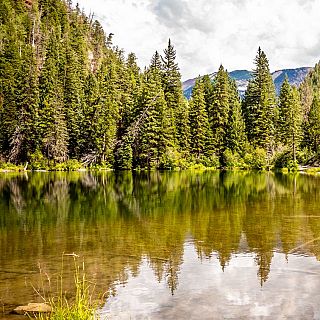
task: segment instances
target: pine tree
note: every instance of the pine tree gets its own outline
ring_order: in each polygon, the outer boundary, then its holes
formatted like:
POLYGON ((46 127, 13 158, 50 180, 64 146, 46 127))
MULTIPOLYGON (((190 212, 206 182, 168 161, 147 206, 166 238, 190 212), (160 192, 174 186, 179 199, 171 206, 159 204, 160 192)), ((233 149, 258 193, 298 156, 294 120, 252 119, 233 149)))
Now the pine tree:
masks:
POLYGON ((228 74, 221 65, 214 81, 212 100, 212 103, 209 110, 209 121, 213 135, 213 145, 217 155, 221 156, 225 148, 226 144, 226 133, 229 115, 229 81, 228 74))
POLYGON ((197 79, 194 87, 192 93, 192 97, 191 97, 189 114, 190 132, 191 139, 190 142, 190 149, 192 156, 199 160, 204 156, 208 155, 208 142, 210 135, 210 131, 208 117, 206 110, 205 98, 203 84, 201 79, 197 79))
MULTIPOLYGON (((163 86, 168 113, 167 111, 167 119, 169 126, 169 131, 175 141, 177 138, 176 134, 177 122, 177 117, 176 113, 180 105, 183 101, 183 96, 181 80, 181 76, 179 70, 178 64, 176 62, 176 52, 172 44, 170 39, 169 39, 167 48, 164 51, 164 55, 162 58, 162 66, 163 86)), ((184 143, 182 141, 178 141, 178 144, 184 143)), ((156 55, 154 58, 156 59, 156 55)))
POLYGON ((214 90, 213 83, 210 78, 209 75, 206 75, 202 77, 202 81, 204 89, 205 99, 207 112, 210 113, 211 108, 212 109, 214 90))
POLYGON ((320 101, 319 94, 315 94, 310 110, 308 118, 307 127, 307 137, 308 145, 310 149, 316 152, 320 152, 320 101))
POLYGON ((247 139, 246 139, 244 119, 242 113, 241 104, 235 81, 229 77, 229 110, 228 123, 226 129, 226 148, 243 156, 245 150, 247 139))
POLYGON ((42 148, 47 158, 55 161, 56 162, 64 162, 68 157, 68 133, 64 105, 63 86, 61 79, 59 54, 60 52, 59 48, 60 38, 59 33, 52 29, 50 36, 49 44, 47 49, 45 62, 40 77, 40 92, 39 129, 42 140, 42 148))
POLYGON ((38 134, 38 112, 39 100, 38 73, 35 61, 35 53, 31 46, 26 46, 23 51, 23 57, 18 77, 16 101, 17 108, 16 115, 18 119, 14 133, 10 139, 10 146, 9 161, 16 162, 27 161, 29 157, 40 145, 40 138, 38 134))
POLYGON ((170 124, 166 123, 167 117, 166 111, 167 107, 162 86, 160 70, 152 68, 146 72, 142 96, 142 114, 139 116, 141 120, 139 128, 139 134, 134 149, 134 158, 135 166, 150 169, 159 167, 162 156, 166 153, 166 148, 171 142, 170 128, 170 124))
POLYGON ((176 134, 179 146, 179 151, 183 154, 187 156, 189 152, 190 146, 190 140, 191 138, 190 133, 189 112, 189 104, 187 100, 183 98, 183 101, 179 104, 177 109, 176 112, 176 134))
POLYGON ((161 70, 162 66, 161 56, 159 54, 157 50, 154 55, 152 57, 150 65, 150 68, 161 70))
POLYGON ((275 137, 275 123, 277 114, 276 105, 276 98, 275 89, 269 69, 269 65, 268 60, 264 52, 259 47, 255 61, 256 68, 253 71, 253 77, 249 82, 243 103, 243 110, 245 119, 247 135, 250 143, 252 143, 254 147, 260 147, 270 152, 274 151, 275 137))
POLYGON ((119 111, 120 101, 119 92, 117 89, 117 78, 115 62, 113 56, 109 56, 103 63, 100 68, 97 75, 97 79, 95 85, 98 87, 94 88, 95 93, 93 101, 93 105, 90 106, 91 112, 91 128, 90 133, 91 149, 86 151, 88 152, 83 159, 87 162, 103 163, 113 164, 113 151, 116 140, 117 130, 117 125, 119 117, 119 111))
POLYGON ((0 7, 1 28, 0 37, 0 73, 1 77, 0 90, 0 145, 1 149, 0 153, 7 156, 10 151, 10 142, 15 132, 18 123, 16 99, 17 95, 18 75, 21 65, 21 39, 19 35, 20 31, 24 35, 24 31, 19 24, 18 19, 14 10, 14 5, 13 1, 6 0, 1 2, 0 7))
POLYGON ((296 88, 292 88, 289 83, 287 76, 284 82, 282 85, 279 98, 279 109, 278 128, 278 132, 279 140, 284 146, 289 147, 292 152, 294 162, 296 159, 296 152, 299 146, 302 134, 302 113, 300 101, 299 94, 296 88))

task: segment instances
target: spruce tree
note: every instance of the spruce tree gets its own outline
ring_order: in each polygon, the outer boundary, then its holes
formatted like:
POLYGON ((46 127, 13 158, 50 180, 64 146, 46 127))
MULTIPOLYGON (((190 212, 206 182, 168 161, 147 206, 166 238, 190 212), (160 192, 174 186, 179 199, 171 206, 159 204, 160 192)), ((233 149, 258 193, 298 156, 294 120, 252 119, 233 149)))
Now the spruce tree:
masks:
POLYGON ((210 137, 210 133, 209 122, 207 113, 206 108, 205 97, 203 85, 201 79, 197 79, 194 87, 192 93, 190 104, 189 114, 190 132, 191 139, 190 140, 190 147, 191 155, 199 161, 204 156, 208 155, 208 141, 210 137))
MULTIPOLYGON (((181 76, 179 70, 178 64, 176 62, 176 51, 171 43, 171 40, 169 39, 167 48, 164 51, 164 55, 162 58, 162 66, 163 88, 168 111, 167 114, 168 118, 167 119, 170 133, 176 141, 177 138, 176 133, 177 121, 176 123, 177 117, 176 112, 183 100, 183 96, 181 80, 181 76)), ((182 143, 179 140, 178 143, 182 143)), ((156 59, 156 55, 154 58, 156 59)), ((182 139, 182 137, 179 138, 182 139)))
POLYGON ((279 107, 278 128, 278 132, 279 142, 285 146, 290 148, 294 162, 296 159, 296 152, 299 146, 301 140, 302 132, 302 113, 300 101, 299 94, 296 88, 292 88, 289 83, 287 76, 284 82, 282 85, 279 98, 279 107))
POLYGON ((38 118, 39 94, 38 71, 36 67, 34 49, 30 46, 26 46, 23 51, 21 67, 20 66, 17 87, 16 103, 17 107, 16 115, 18 120, 16 124, 15 130, 9 141, 10 141, 10 146, 9 161, 16 162, 27 161, 29 157, 40 145, 40 138, 38 132, 38 118))
POLYGON ((310 110, 308 118, 307 127, 307 140, 309 148, 313 151, 318 153, 320 150, 320 101, 319 94, 316 94, 313 99, 310 110))
POLYGON ((249 141, 255 147, 260 147, 269 152, 273 151, 275 147, 275 125, 277 113, 276 106, 276 97, 274 84, 269 69, 269 62, 264 52, 259 48, 255 60, 255 64, 256 68, 253 71, 253 77, 249 82, 245 95, 243 103, 243 111, 245 119, 246 130, 249 141))
POLYGON ((241 107, 241 104, 236 84, 234 80, 229 77, 229 108, 228 123, 226 129, 226 148, 243 156, 245 151, 247 140, 245 132, 245 125, 241 107))
POLYGON ((202 81, 204 89, 205 99, 207 112, 210 113, 210 111, 212 107, 214 96, 213 98, 214 93, 214 89, 212 80, 210 79, 209 75, 206 75, 202 77, 202 81))
POLYGON ((225 148, 226 144, 226 133, 229 115, 229 79, 228 74, 221 65, 214 81, 212 99, 212 103, 209 109, 209 121, 213 135, 213 143, 214 149, 217 155, 221 156, 225 148))
POLYGON ((51 32, 49 43, 47 49, 45 62, 40 77, 40 89, 39 130, 42 140, 42 148, 45 155, 48 159, 52 159, 56 162, 64 162, 68 157, 68 133, 64 106, 63 85, 61 79, 62 76, 60 72, 60 52, 59 48, 60 40, 60 33, 53 29, 51 32))
POLYGON ((135 142, 134 153, 134 165, 143 168, 151 169, 159 167, 162 156, 165 154, 167 146, 171 145, 172 139, 170 132, 170 124, 167 123, 167 116, 166 112, 167 106, 162 86, 160 70, 156 68, 150 68, 145 74, 142 97, 142 112, 140 116, 139 131, 138 136, 135 142))

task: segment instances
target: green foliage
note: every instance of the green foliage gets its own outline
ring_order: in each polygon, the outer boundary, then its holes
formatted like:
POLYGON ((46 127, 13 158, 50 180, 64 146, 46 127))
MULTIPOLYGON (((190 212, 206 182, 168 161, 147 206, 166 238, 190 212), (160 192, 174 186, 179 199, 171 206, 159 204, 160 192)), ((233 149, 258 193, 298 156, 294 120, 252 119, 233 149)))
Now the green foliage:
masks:
POLYGON ((270 73, 268 60, 264 52, 259 48, 255 60, 255 69, 253 72, 253 79, 249 81, 248 87, 246 91, 243 103, 243 111, 245 120, 247 137, 250 143, 255 147, 263 148, 269 152, 273 152, 275 141, 275 124, 277 113, 276 96, 273 81, 270 73))
POLYGON ((204 156, 210 154, 211 131, 209 125, 208 115, 206 109, 204 91, 203 85, 201 79, 198 79, 192 92, 192 97, 190 103, 189 115, 190 131, 191 138, 190 145, 190 150, 194 157, 199 159, 204 156))
POLYGON ((209 121, 213 136, 212 135, 212 140, 214 148, 218 155, 222 154, 225 148, 226 142, 226 133, 229 117, 229 112, 230 108, 229 103, 229 79, 228 74, 221 65, 215 79, 213 89, 212 103, 209 107, 209 121))
POLYGON ((30 164, 30 168, 33 170, 47 170, 48 168, 48 159, 45 158, 43 154, 40 150, 36 150, 35 152, 30 155, 29 154, 30 164))
POLYGON ((293 171, 297 171, 298 169, 298 163, 304 162, 303 161, 303 154, 301 153, 297 153, 297 155, 296 160, 293 160, 291 150, 285 150, 275 155, 274 164, 275 168, 287 168, 289 172, 293 171))
POLYGON ((159 165, 159 169, 166 170, 186 169, 188 168, 188 163, 175 148, 167 148, 166 152, 161 157, 159 165))
MULTIPOLYGON (((88 280, 87 281, 86 274, 84 268, 84 262, 81 267, 78 265, 76 259, 79 257, 73 253, 74 265, 74 292, 70 293, 69 291, 69 296, 74 294, 74 301, 70 301, 65 290, 63 280, 63 273, 66 270, 61 270, 60 281, 59 287, 60 292, 58 296, 51 296, 47 298, 48 302, 52 309, 52 313, 48 316, 41 314, 35 317, 35 319, 42 320, 48 319, 53 320, 90 320, 98 318, 95 315, 97 304, 92 301, 92 286, 88 280)), ((66 268, 63 263, 61 268, 66 268)))
POLYGON ((280 100, 279 107, 278 130, 278 135, 279 143, 286 147, 288 147, 291 149, 292 159, 294 163, 296 160, 296 153, 299 148, 302 135, 302 113, 300 101, 298 92, 296 88, 292 88, 289 83, 287 76, 281 88, 279 100, 280 100))
POLYGON ((244 162, 247 168, 250 169, 263 170, 268 169, 267 155, 265 150, 261 148, 257 148, 257 149, 250 151, 252 152, 247 152, 244 157, 244 162))
POLYGON ((247 166, 243 159, 236 151, 234 152, 233 153, 230 149, 226 149, 223 154, 222 158, 223 164, 223 166, 229 169, 233 169, 237 168, 242 169, 247 168, 247 166))
POLYGON ((320 99, 318 95, 315 95, 313 99, 308 117, 306 132, 308 144, 313 151, 318 152, 320 151, 320 99))
POLYGON ((21 165, 16 165, 11 163, 0 161, 0 172, 3 171, 23 171, 24 169, 25 168, 21 165))
POLYGON ((290 147, 294 163, 301 146, 313 152, 319 152, 320 138, 319 113, 320 67, 318 63, 299 89, 292 88, 286 79, 281 92, 278 112, 274 88, 266 55, 260 48, 255 59, 254 77, 250 81, 242 105, 234 81, 230 79, 227 71, 221 65, 215 78, 211 79, 208 75, 198 79, 189 102, 183 96, 180 71, 176 59, 176 51, 170 38, 162 56, 156 51, 151 60, 150 67, 141 72, 135 54, 131 52, 125 59, 124 52, 112 44, 112 34, 106 35, 100 23, 89 18, 69 1, 38 0, 30 8, 25 6, 24 1, 4 0, 0 3, 0 153, 4 161, 18 165, 30 162, 30 168, 37 170, 76 170, 81 167, 128 170, 137 169, 165 169, 186 168, 194 164, 209 166, 249 167, 262 168, 268 166, 261 161, 247 160, 244 165, 241 160, 251 148, 261 148, 265 150, 265 162, 269 163, 275 151, 290 147))

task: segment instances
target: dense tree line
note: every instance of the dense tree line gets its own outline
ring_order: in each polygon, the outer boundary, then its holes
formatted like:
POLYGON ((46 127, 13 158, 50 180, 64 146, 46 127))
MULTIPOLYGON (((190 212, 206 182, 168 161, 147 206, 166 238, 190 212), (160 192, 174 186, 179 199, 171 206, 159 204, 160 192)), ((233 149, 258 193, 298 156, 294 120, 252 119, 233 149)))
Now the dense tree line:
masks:
POLYGON ((277 98, 265 53, 259 48, 255 61, 255 69, 242 102, 239 97, 236 85, 222 65, 213 81, 207 76, 198 79, 194 88, 191 100, 187 101, 183 96, 180 71, 176 61, 176 52, 170 40, 162 55, 157 52, 153 55, 149 67, 142 71, 138 67, 135 55, 131 52, 126 58, 123 51, 112 44, 112 34, 106 36, 99 22, 81 12, 78 6, 74 7, 70 0, 33 0, 31 8, 22 0, 2 0, 0 4, 0 70, 1 74, 0 103, 0 160, 18 164, 30 162, 33 168, 58 167, 60 163, 80 162, 85 165, 101 165, 121 169, 153 168, 164 169, 194 165, 238 167, 265 167, 275 163, 285 164, 306 161, 306 155, 319 152, 320 132, 320 68, 318 64, 298 89, 291 87, 287 79, 283 84, 279 98, 277 98))

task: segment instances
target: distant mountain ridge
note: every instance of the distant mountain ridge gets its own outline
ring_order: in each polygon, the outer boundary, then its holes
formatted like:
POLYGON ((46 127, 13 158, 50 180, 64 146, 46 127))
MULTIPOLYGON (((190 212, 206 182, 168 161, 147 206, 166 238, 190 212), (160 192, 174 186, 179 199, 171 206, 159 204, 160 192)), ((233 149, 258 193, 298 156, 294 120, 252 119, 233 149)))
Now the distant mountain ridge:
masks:
MULTIPOLYGON (((279 94, 281 86, 287 74, 289 81, 291 85, 299 86, 311 69, 313 68, 309 67, 301 67, 299 68, 278 70, 272 73, 272 77, 274 82, 277 94, 279 94)), ((230 72, 229 73, 230 77, 235 80, 237 85, 240 96, 243 97, 249 81, 252 77, 252 71, 244 70, 235 70, 230 72)), ((186 98, 190 99, 195 82, 197 78, 193 78, 183 82, 183 91, 186 98)), ((213 80, 218 72, 216 72, 209 74, 209 77, 213 80)))

